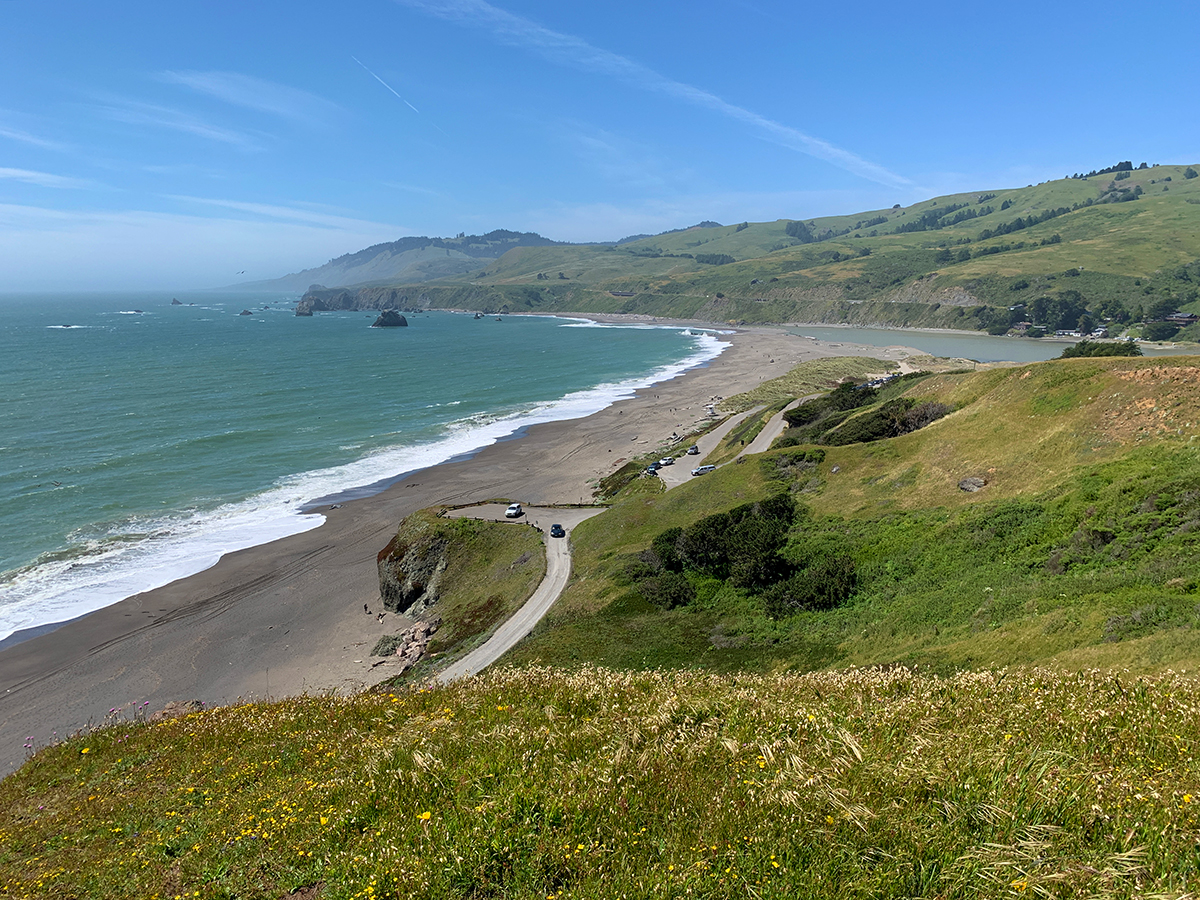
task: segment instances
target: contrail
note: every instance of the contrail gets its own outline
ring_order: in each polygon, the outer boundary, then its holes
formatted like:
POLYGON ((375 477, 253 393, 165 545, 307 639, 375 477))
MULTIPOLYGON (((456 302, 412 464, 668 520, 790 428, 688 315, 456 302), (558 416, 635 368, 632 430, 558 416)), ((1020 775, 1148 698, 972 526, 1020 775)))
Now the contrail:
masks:
POLYGON ((351 58, 388 90, 399 99, 411 108, 415 112, 419 113, 420 111, 408 101, 399 94, 386 82, 355 57, 351 58))

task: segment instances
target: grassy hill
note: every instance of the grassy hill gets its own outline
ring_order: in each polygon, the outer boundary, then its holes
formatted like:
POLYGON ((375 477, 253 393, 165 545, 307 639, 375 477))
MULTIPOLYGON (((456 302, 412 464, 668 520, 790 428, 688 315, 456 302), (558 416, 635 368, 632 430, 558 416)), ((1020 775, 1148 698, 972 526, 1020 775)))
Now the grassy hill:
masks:
MULTIPOLYGON (((534 634, 505 658, 510 666, 446 688, 401 683, 362 695, 237 704, 151 724, 137 715, 39 750, 21 770, 0 782, 0 896, 285 898, 549 897, 1188 897, 1200 877, 1200 718, 1197 697, 1200 515, 1200 357, 1074 359, 982 371, 908 376, 872 394, 845 390, 768 452, 664 492, 658 479, 637 478, 618 491, 611 510, 574 528, 575 567, 569 589, 534 634), (930 404, 944 413, 899 436, 849 443, 930 404), (808 574, 837 589, 803 594, 808 574)), ((529 586, 510 560, 538 561, 516 531, 417 515, 397 539, 435 532, 448 543, 446 640, 476 639, 477 611, 495 607, 489 577, 504 571, 514 602, 529 586)), ((781 382, 806 391, 834 363, 781 382)))
MULTIPOLYGON (((1028 309, 1008 310, 1041 298, 1076 300, 1096 324, 1109 320, 1115 327, 1161 317, 1163 308, 1200 311, 1200 178, 1190 178, 1188 166, 1157 166, 1084 178, 1070 178, 1029 187, 936 197, 909 207, 858 212, 854 215, 687 229, 616 245, 519 247, 465 277, 457 276, 424 287, 426 302, 440 306, 470 306, 514 310, 622 312, 749 322, 809 321, 997 329, 1030 318, 1028 309)), ((1068 323, 1058 314, 1041 315, 1047 326, 1075 326, 1079 313, 1068 323)))
POLYGON ((1037 662, 1065 666, 1126 666, 1149 672, 1200 664, 1200 583, 1195 576, 1200 504, 1200 401, 1193 390, 1200 359, 1069 360, 973 373, 936 375, 892 388, 855 416, 865 416, 900 396, 944 404, 954 412, 911 434, 870 443, 823 446, 820 465, 794 459, 804 448, 781 448, 663 494, 652 479, 637 480, 607 513, 575 531, 577 578, 532 638, 513 651, 513 662, 564 665, 582 659, 620 668, 695 665, 723 672, 903 663, 940 670, 1037 662), (785 491, 800 507, 779 554, 793 568, 832 555, 849 559, 858 583, 851 599, 835 607, 771 616, 762 590, 745 589, 719 572, 688 570, 695 599, 664 610, 638 591, 640 557, 658 534, 785 491), (977 493, 960 490, 959 482, 973 476, 987 483, 977 493))

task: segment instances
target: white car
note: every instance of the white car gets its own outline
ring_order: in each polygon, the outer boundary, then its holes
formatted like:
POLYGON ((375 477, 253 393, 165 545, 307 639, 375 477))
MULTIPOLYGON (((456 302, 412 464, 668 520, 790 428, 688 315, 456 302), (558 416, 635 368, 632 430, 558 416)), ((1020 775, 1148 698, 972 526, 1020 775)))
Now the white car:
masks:
POLYGON ((703 465, 693 469, 691 472, 691 476, 699 476, 716 470, 716 466, 709 464, 707 465, 703 465))
POLYGON ((520 503, 514 503, 508 506, 504 514, 508 518, 517 518, 523 515, 524 512, 520 503))
POLYGON ((674 464, 675 460, 671 457, 667 457, 660 460, 659 463, 660 466, 670 466, 674 464))

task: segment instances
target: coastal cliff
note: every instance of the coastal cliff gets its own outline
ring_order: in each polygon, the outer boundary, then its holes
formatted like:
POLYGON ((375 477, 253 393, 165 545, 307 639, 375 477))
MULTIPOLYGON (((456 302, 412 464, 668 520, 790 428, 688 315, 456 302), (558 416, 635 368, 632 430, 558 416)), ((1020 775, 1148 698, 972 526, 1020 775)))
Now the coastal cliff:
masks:
POLYGON ((449 541, 419 519, 406 519, 395 537, 377 557, 381 596, 386 610, 410 616, 418 614, 436 603, 439 598, 442 579, 448 565, 447 553, 449 541))

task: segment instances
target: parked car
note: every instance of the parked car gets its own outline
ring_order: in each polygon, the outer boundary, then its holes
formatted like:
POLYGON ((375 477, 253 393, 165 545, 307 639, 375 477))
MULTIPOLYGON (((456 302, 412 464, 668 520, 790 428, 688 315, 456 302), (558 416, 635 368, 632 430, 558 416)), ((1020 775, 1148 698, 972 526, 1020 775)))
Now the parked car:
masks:
POLYGON ((566 532, 562 525, 557 523, 550 526, 550 536, 556 538, 561 538, 566 536, 566 532))
POLYGON ((514 503, 507 507, 504 515, 508 518, 517 518, 523 515, 524 512, 520 503, 514 503))
POLYGON ((698 445, 692 445, 686 451, 687 455, 699 455, 700 451, 698 445))
POLYGON ((699 476, 714 471, 717 466, 709 464, 710 465, 703 465, 696 468, 691 471, 691 476, 699 476))
POLYGON ((655 474, 661 468, 661 464, 657 462, 651 462, 647 467, 647 472, 651 474, 655 474))
POLYGON ((659 465, 663 467, 673 465, 675 461, 673 457, 667 457, 659 460, 659 465))

